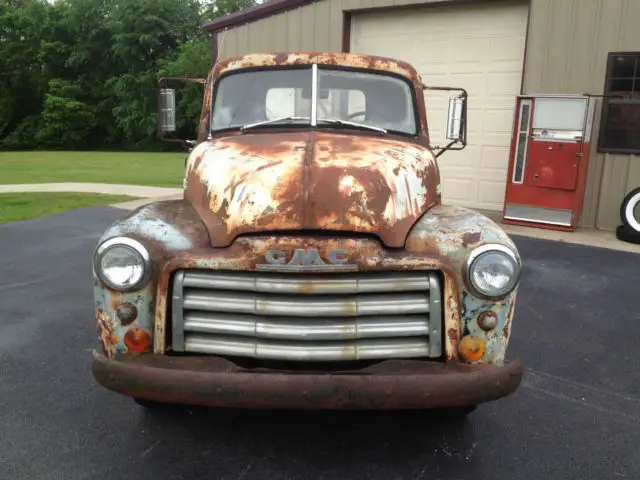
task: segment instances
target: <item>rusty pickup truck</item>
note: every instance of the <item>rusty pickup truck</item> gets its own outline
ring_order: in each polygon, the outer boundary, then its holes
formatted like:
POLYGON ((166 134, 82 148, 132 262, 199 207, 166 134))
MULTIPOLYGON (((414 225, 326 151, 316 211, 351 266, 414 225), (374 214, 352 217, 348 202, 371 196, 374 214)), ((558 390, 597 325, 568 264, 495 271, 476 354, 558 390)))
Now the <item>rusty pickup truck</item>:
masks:
POLYGON ((467 92, 463 89, 424 85, 418 72, 406 62, 359 53, 297 53, 249 54, 216 62, 205 79, 182 78, 183 85, 202 88, 202 113, 194 123, 192 140, 172 138, 180 130, 179 89, 169 87, 178 77, 160 79, 158 94, 158 128, 162 138, 188 144, 183 198, 146 204, 111 225, 100 239, 93 257, 95 312, 99 341, 92 358, 92 375, 102 386, 130 397, 145 407, 164 402, 226 407, 311 409, 411 409, 442 408, 468 413, 481 403, 495 400, 515 392, 521 382, 523 362, 505 360, 522 264, 513 241, 494 221, 470 209, 443 204, 437 158, 444 152, 467 146, 467 92), (431 145, 424 92, 447 96, 441 101, 443 146, 431 145))

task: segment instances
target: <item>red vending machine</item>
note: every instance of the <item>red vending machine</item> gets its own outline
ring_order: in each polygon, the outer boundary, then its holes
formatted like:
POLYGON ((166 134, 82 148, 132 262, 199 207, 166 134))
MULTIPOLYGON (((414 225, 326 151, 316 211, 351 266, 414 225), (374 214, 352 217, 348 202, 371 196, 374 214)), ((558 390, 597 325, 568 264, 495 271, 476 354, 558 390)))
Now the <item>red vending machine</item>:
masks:
POLYGON ((583 95, 522 95, 517 98, 517 102, 503 212, 503 223, 550 229, 573 231, 580 222, 585 191, 595 102, 595 98, 583 95))

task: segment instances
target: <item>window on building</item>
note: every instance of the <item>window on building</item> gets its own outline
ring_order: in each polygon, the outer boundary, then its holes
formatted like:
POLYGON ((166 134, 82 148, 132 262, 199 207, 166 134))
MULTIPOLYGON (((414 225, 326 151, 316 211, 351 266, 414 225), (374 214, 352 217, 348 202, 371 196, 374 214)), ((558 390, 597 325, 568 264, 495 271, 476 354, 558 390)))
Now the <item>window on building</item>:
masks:
POLYGON ((609 53, 602 116, 599 140, 599 151, 605 153, 640 153, 640 52, 632 53, 609 53))

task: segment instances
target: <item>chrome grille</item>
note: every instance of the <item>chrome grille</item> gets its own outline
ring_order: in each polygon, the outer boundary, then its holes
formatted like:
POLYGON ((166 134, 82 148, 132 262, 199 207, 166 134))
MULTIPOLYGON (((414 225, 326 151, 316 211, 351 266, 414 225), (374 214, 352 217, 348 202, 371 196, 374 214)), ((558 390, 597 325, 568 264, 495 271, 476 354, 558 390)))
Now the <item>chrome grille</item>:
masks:
POLYGON ((172 347, 174 351, 251 357, 255 358, 304 361, 333 361, 392 358, 439 357, 442 351, 441 342, 442 323, 441 290, 436 272, 348 273, 311 275, 187 270, 176 272, 172 292, 172 347))

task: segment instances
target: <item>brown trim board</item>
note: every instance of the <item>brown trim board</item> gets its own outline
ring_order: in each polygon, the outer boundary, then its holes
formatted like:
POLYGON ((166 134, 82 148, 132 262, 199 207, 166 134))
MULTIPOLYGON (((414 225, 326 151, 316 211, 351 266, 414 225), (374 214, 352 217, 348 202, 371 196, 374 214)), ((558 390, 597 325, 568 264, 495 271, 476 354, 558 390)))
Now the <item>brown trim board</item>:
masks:
POLYGON ((251 22, 271 16, 292 9, 304 6, 322 0, 276 0, 271 2, 266 3, 223 16, 210 21, 204 24, 204 30, 212 34, 225 28, 237 26, 241 24, 251 22))
POLYGON ((480 5, 490 3, 502 4, 509 3, 528 3, 528 0, 444 0, 423 0, 417 3, 397 4, 393 4, 384 6, 364 7, 343 10, 344 12, 355 13, 369 13, 391 11, 389 10, 398 11, 409 10, 427 7, 434 7, 454 5, 480 5))
POLYGON ((343 11, 342 40, 342 52, 346 53, 350 53, 351 32, 352 22, 352 15, 351 11, 343 11))

